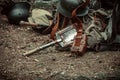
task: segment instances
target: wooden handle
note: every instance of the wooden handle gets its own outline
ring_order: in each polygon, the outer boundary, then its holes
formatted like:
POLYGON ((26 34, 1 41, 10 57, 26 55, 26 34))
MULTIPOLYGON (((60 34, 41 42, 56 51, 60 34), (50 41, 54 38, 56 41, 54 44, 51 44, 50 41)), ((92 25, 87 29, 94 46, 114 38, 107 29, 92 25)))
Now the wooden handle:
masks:
POLYGON ((24 21, 20 21, 20 23, 18 24, 22 25, 33 26, 38 26, 38 24, 34 23, 32 23, 24 21))
POLYGON ((38 47, 25 53, 22 55, 27 56, 28 56, 32 54, 45 48, 55 44, 61 42, 63 40, 59 39, 54 41, 53 41, 49 43, 38 47))

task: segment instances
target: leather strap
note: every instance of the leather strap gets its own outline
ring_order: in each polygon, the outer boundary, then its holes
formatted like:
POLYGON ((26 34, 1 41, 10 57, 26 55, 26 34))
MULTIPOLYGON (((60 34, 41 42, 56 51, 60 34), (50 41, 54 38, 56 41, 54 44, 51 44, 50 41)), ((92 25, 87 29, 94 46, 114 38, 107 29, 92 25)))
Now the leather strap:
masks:
POLYGON ((52 22, 51 26, 50 26, 43 31, 42 34, 47 34, 51 33, 51 32, 53 28, 57 22, 57 19, 58 13, 55 13, 55 17, 52 22))
POLYGON ((65 28, 69 21, 70 20, 66 17, 64 17, 63 23, 61 29, 65 28))
POLYGON ((57 14, 57 21, 53 28, 52 27, 52 31, 50 37, 50 38, 54 40, 55 33, 57 32, 59 25, 60 21, 59 23, 60 18, 60 14, 58 12, 57 14))
POLYGON ((83 9, 89 4, 90 0, 85 0, 87 1, 76 8, 72 11, 72 17, 75 17, 76 15, 77 10, 79 9, 83 9))
POLYGON ((83 29, 81 20, 76 16, 76 13, 78 9, 82 9, 86 7, 88 4, 90 0, 86 0, 86 2, 79 6, 75 9, 73 10, 72 15, 72 19, 74 23, 77 23, 76 28, 77 34, 73 42, 73 44, 71 48, 71 51, 77 55, 83 55, 83 54, 85 51, 87 47, 87 37, 84 33, 83 35, 83 29))
POLYGON ((58 13, 56 17, 57 19, 57 21, 55 25, 53 26, 52 31, 50 37, 50 38, 54 40, 55 38, 55 33, 56 33, 58 29, 62 29, 65 28, 69 21, 69 19, 63 16, 59 13, 58 13), (64 22, 60 25, 60 22, 62 22, 61 20, 64 20, 62 21, 64 22), (63 18, 63 19, 62 19, 62 18, 63 18))

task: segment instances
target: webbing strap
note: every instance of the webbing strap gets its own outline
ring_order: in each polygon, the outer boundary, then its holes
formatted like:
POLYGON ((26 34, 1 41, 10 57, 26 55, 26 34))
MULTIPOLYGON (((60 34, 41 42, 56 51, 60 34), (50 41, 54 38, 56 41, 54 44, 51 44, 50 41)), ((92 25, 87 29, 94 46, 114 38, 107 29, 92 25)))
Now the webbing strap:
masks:
POLYGON ((80 32, 82 30, 83 31, 82 27, 82 23, 80 19, 76 16, 76 13, 78 9, 83 9, 89 4, 90 0, 86 0, 86 2, 76 8, 72 11, 72 20, 73 22, 78 24, 78 26, 76 26, 77 28, 78 33, 80 29, 80 32))
POLYGON ((58 12, 57 14, 57 21, 53 28, 52 27, 52 31, 50 37, 52 39, 54 39, 55 33, 57 32, 58 28, 60 21, 59 23, 60 18, 60 14, 58 12))
POLYGON ((87 1, 76 8, 72 11, 72 17, 75 17, 76 15, 77 10, 82 9, 83 9, 89 4, 90 0, 85 0, 87 1))
POLYGON ((56 33, 58 29, 62 29, 65 28, 69 21, 68 18, 61 15, 60 14, 59 12, 56 17, 57 19, 57 21, 55 25, 53 26, 52 31, 50 37, 50 38, 54 40, 55 38, 55 33, 56 33), (61 21, 63 16, 63 23, 62 23, 60 27, 60 19, 61 21))
POLYGON ((76 28, 77 34, 74 40, 73 44, 71 48, 71 51, 78 55, 82 55, 80 54, 82 53, 86 50, 87 42, 86 44, 87 40, 87 36, 84 34, 83 33, 83 29, 81 20, 76 16, 76 13, 78 9, 82 9, 86 7, 88 4, 90 0, 86 0, 86 2, 79 6, 75 9, 73 10, 72 15, 72 19, 74 23, 77 23, 76 28))
POLYGON ((70 20, 66 17, 64 17, 63 23, 61 29, 65 28, 69 21, 70 20))

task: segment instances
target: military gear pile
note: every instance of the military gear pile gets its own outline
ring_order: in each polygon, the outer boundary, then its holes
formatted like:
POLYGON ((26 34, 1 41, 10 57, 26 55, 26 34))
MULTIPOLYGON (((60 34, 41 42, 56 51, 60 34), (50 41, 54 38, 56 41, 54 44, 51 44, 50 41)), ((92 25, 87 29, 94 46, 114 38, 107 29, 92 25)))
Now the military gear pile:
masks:
MULTIPOLYGON (((111 11, 105 11, 105 10, 101 8, 96 10, 92 9, 89 9, 88 13, 86 15, 82 15, 82 16, 77 15, 78 11, 79 11, 86 8, 87 5, 88 7, 89 1, 90 0, 87 0, 80 5, 73 6, 75 7, 70 11, 69 11, 71 15, 62 13, 60 9, 59 8, 58 6, 58 12, 56 14, 56 21, 52 27, 51 37, 54 41, 55 39, 55 34, 57 31, 62 29, 66 27, 66 25, 70 24, 73 25, 74 23, 76 30, 77 33, 74 39, 72 44, 69 45, 71 45, 70 48, 71 52, 75 54, 75 55, 79 55, 82 56, 85 52, 87 48, 93 49, 95 50, 99 50, 100 44, 103 42, 108 40, 111 34, 111 30, 107 30, 110 29, 108 25, 107 26, 110 17, 111 15, 111 11)), ((60 5, 65 7, 65 5, 61 4, 62 0, 61 1, 58 5, 59 7, 60 5)), ((64 1, 68 1, 68 2, 70 1, 66 0, 64 1)), ((67 6, 66 9, 67 11, 67 6)))
MULTIPOLYGON (((115 42, 119 42, 120 44, 120 36, 116 35, 119 34, 120 34, 119 24, 120 19, 119 16, 120 16, 119 12, 120 10, 119 5, 120 1, 118 0, 116 0, 115 7, 112 12, 113 5, 106 0, 105 1, 105 2, 102 0, 60 0, 57 6, 57 12, 55 9, 55 15, 51 15, 48 11, 41 9, 33 9, 32 12, 31 17, 29 17, 29 10, 30 6, 28 3, 22 2, 13 4, 10 11, 6 13, 6 12, 2 11, 4 12, 3 14, 7 15, 9 22, 13 24, 20 24, 18 23, 25 24, 29 24, 37 27, 33 27, 33 29, 37 29, 38 28, 41 33, 44 34, 49 34, 50 32, 50 38, 54 40, 59 42, 60 41, 59 47, 63 48, 64 49, 69 47, 69 51, 70 49, 73 54, 73 55, 77 55, 81 56, 85 53, 88 48, 93 49, 97 51, 100 50, 101 45, 105 43, 110 44, 115 42), (108 4, 108 6, 107 7, 104 5, 108 4), (27 21, 27 18, 29 22, 24 22, 27 21), (44 30, 41 30, 41 28, 43 29, 44 27, 44 30), (54 19, 51 17, 55 17, 54 19), (75 29, 71 29, 71 27, 73 28, 75 29), (52 24, 51 22, 52 19, 52 24)), ((38 50, 40 48, 38 48, 34 50, 38 50)), ((115 2, 113 0, 111 1, 115 2)), ((2 5, 1 3, 0 6, 2 5)))

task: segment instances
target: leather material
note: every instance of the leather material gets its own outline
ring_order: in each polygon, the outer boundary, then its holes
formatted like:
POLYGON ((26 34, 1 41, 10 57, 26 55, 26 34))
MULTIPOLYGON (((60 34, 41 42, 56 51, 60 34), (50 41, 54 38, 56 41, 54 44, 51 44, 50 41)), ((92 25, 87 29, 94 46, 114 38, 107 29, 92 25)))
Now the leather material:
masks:
POLYGON ((83 26, 81 21, 76 15, 76 13, 78 9, 82 9, 87 6, 90 0, 86 0, 86 2, 79 6, 75 9, 73 10, 72 15, 72 19, 74 23, 77 23, 76 28, 77 34, 73 42, 73 44, 71 48, 71 50, 75 55, 82 56, 86 50, 87 46, 87 35, 83 33, 83 26))
POLYGON ((87 35, 85 34, 80 34, 82 33, 79 34, 78 32, 77 36, 76 36, 74 41, 73 42, 73 46, 72 44, 71 50, 74 54, 78 56, 82 56, 85 52, 87 48, 87 35))

